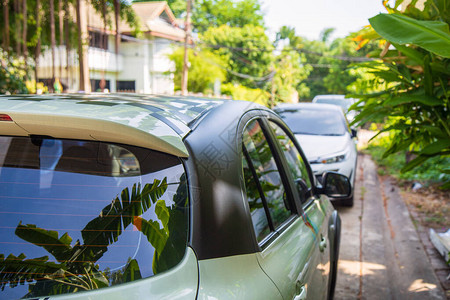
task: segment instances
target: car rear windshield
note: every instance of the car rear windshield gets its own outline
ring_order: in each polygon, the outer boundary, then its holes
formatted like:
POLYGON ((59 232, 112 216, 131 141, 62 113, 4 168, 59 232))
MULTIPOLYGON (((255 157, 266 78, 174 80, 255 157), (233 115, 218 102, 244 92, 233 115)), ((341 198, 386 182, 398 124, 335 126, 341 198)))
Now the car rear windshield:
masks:
POLYGON ((305 109, 290 109, 279 112, 281 117, 291 129, 296 134, 321 135, 344 135, 347 130, 345 120, 339 112, 333 110, 305 109))
POLYGON ((182 260, 186 249, 188 229, 188 198, 186 180, 183 166, 178 158, 164 153, 131 146, 99 142, 55 139, 44 137, 10 137, 2 136, 0 143, 0 299, 30 298, 92 290, 153 276, 174 266, 182 260))

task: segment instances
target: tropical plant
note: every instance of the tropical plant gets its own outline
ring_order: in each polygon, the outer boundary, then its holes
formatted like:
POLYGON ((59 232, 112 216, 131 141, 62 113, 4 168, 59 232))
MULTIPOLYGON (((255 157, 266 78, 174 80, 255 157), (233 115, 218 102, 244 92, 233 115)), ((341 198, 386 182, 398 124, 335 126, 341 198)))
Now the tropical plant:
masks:
MULTIPOLYGON (((390 14, 381 14, 369 19, 373 30, 364 32, 359 38, 361 43, 376 39, 383 47, 370 54, 378 59, 360 65, 377 78, 373 84, 385 86, 382 91, 370 94, 353 96, 362 99, 352 107, 362 111, 355 119, 354 124, 363 124, 369 122, 387 121, 384 127, 379 133, 391 131, 395 136, 384 154, 385 157, 393 153, 407 150, 414 154, 415 158, 410 161, 401 169, 404 173, 421 164, 431 157, 440 156, 448 156, 450 152, 450 120, 449 107, 450 85, 450 51, 449 12, 444 0, 428 0, 425 4, 423 10, 416 9, 414 0, 403 12, 398 10, 402 0, 397 0, 394 7, 386 6, 390 14)), ((450 166, 437 166, 444 173, 450 172, 450 166)), ((444 188, 450 188, 448 181, 444 188)))

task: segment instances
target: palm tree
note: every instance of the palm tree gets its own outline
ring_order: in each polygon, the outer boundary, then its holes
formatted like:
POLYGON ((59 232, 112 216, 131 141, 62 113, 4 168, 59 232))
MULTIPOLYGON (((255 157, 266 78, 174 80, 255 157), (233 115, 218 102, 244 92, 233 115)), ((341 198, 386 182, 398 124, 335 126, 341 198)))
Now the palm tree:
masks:
POLYGON ((120 0, 114 0, 114 4, 115 22, 116 35, 115 38, 115 52, 117 56, 118 52, 120 41, 119 25, 120 13, 120 0))
POLYGON ((27 45, 27 0, 22 0, 22 9, 23 15, 22 34, 22 51, 24 58, 25 66, 26 68, 28 52, 27 45))
POLYGON ((59 44, 60 60, 59 64, 60 64, 59 72, 59 76, 60 80, 62 78, 63 62, 63 58, 61 54, 62 53, 61 50, 63 43, 63 27, 64 15, 63 4, 62 0, 58 0, 58 4, 59 28, 59 44))
POLYGON ((55 38, 55 26, 54 7, 54 0, 50 0, 50 23, 51 43, 52 63, 52 85, 55 78, 55 51, 56 53, 55 46, 56 43, 55 38))
POLYGON ((2 1, 3 7, 3 11, 4 27, 3 46, 4 50, 8 52, 9 50, 10 41, 9 26, 9 0, 4 0, 2 1))
POLYGON ((21 26, 20 19, 21 9, 20 0, 14 0, 14 9, 15 15, 14 13, 15 23, 15 28, 14 33, 16 42, 15 46, 16 50, 16 53, 19 57, 21 54, 21 49, 20 36, 21 26))
MULTIPOLYGON (((40 24, 41 20, 40 15, 41 14, 40 9, 40 0, 36 0, 36 13, 35 11, 36 17, 36 26, 38 34, 36 47, 35 52, 35 79, 36 85, 37 85, 38 81, 39 77, 38 75, 39 59, 40 54, 41 50, 41 43, 40 24)), ((37 92, 37 87, 38 86, 36 86, 36 90, 37 92)))
POLYGON ((84 40, 86 36, 87 26, 86 27, 85 0, 76 0, 77 25, 78 31, 79 32, 78 37, 78 48, 79 70, 79 81, 80 79, 79 89, 89 93, 91 89, 89 79, 89 72, 86 51, 86 45, 84 44, 84 40))
POLYGON ((64 32, 65 37, 66 53, 66 69, 67 79, 67 83, 69 86, 69 66, 70 44, 70 40, 69 21, 69 4, 68 0, 64 0, 64 12, 65 10, 64 17, 64 28, 65 34, 64 32))

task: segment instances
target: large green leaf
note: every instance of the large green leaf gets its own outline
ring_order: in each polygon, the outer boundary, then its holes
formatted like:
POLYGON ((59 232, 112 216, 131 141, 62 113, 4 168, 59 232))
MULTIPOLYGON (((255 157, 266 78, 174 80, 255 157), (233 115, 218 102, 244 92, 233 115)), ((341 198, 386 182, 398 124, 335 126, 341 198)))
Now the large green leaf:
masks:
POLYGON ((442 101, 434 97, 426 95, 402 94, 404 95, 397 96, 385 102, 386 105, 394 106, 408 103, 412 103, 421 104, 429 106, 437 106, 442 104, 442 101))
POLYGON ((443 150, 450 147, 450 140, 446 139, 441 139, 425 147, 419 154, 424 155, 435 155, 439 153, 443 150))
POLYGON ((26 259, 25 255, 21 254, 17 257, 12 254, 5 258, 3 254, 0 254, 0 288, 3 290, 8 283, 10 287, 14 287, 20 284, 23 284, 27 281, 31 281, 37 278, 41 278, 47 275, 50 275, 64 268, 64 265, 60 265, 52 262, 48 262, 48 256, 45 256, 32 259, 26 259))
POLYGON ((415 44, 431 52, 444 57, 450 58, 450 33, 448 24, 438 21, 423 21, 413 19, 404 15, 394 14, 381 14, 369 19, 371 25, 383 38, 397 44, 415 44))
POLYGON ((429 157, 425 156, 418 156, 418 157, 412 160, 401 169, 401 171, 402 173, 407 172, 413 169, 421 164, 426 161, 429 157))
POLYGON ((63 262, 71 258, 72 250, 70 243, 72 242, 72 238, 66 233, 59 238, 58 236, 58 232, 39 228, 35 225, 31 224, 24 225, 20 224, 16 227, 15 233, 17 236, 28 242, 38 246, 42 247, 54 256, 59 262, 63 262))
POLYGON ((105 207, 101 212, 100 216, 90 221, 82 231, 83 240, 85 245, 97 245, 94 247, 89 247, 89 257, 96 260, 100 258, 106 250, 106 246, 114 243, 126 228, 133 222, 134 218, 140 216, 151 207, 152 203, 154 203, 164 194, 167 189, 167 178, 164 178, 162 181, 155 179, 153 184, 146 184, 142 189, 140 184, 134 185, 130 194, 128 188, 124 189, 119 197, 116 197, 113 202, 105 207))

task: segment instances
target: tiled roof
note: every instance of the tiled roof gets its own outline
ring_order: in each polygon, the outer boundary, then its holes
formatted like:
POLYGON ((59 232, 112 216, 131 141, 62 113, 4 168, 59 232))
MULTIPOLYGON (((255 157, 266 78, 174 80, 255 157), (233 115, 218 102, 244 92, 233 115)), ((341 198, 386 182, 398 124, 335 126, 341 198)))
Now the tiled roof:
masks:
MULTIPOLYGON (((185 38, 185 32, 177 26, 178 23, 174 15, 165 1, 152 1, 150 2, 142 2, 132 3, 132 7, 140 20, 141 29, 140 30, 154 36, 164 37, 168 39, 180 41, 185 38)), ((88 6, 88 27, 102 30, 104 27, 103 21, 101 16, 92 6, 88 6)), ((129 24, 122 20, 120 21, 119 28, 120 33, 129 33, 133 32, 133 28, 129 24)), ((115 31, 114 25, 111 27, 107 26, 108 30, 115 31)), ((114 24, 113 15, 110 15, 111 23, 114 24)))

